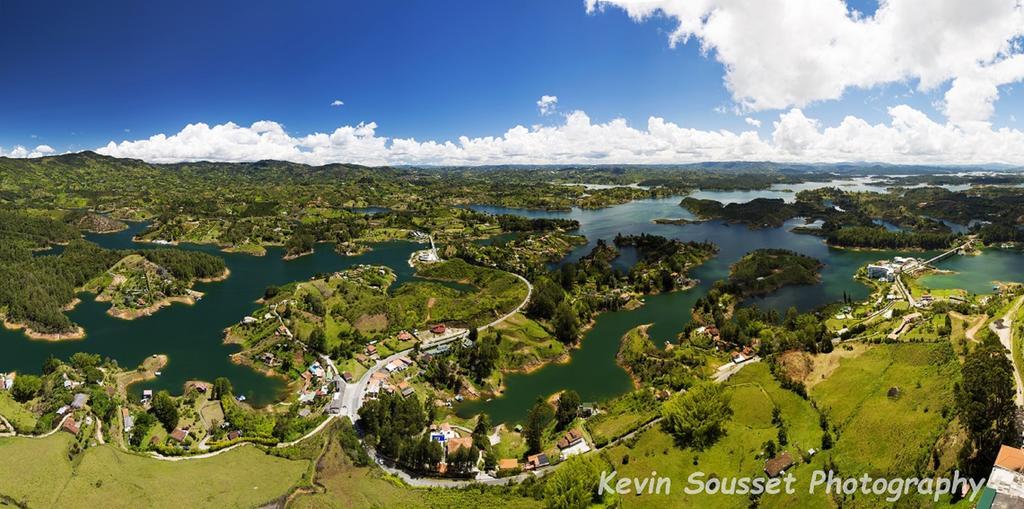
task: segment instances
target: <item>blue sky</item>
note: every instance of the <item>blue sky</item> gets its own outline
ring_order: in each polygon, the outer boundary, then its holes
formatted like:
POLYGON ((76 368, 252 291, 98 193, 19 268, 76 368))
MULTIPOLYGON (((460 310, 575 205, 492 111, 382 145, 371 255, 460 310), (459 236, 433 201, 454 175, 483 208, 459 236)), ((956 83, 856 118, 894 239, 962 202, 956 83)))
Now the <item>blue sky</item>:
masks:
POLYGON ((662 32, 668 21, 634 24, 621 12, 588 16, 581 1, 535 0, 502 3, 473 1, 430 2, 377 0, 370 2, 104 2, 3 2, 2 16, 9 21, 0 37, 0 60, 17 74, 1 81, 0 145, 48 143, 54 146, 99 146, 109 141, 177 130, 189 122, 244 123, 271 118, 298 132, 331 129, 343 123, 375 121, 393 137, 444 138, 498 134, 513 125, 541 122, 534 103, 544 93, 560 97, 560 107, 586 109, 596 120, 620 116, 642 122, 652 113, 713 128, 742 125, 742 118, 713 113, 714 106, 729 103, 729 95, 722 87, 720 66, 699 56, 694 46, 670 49, 662 32), (329 105, 336 97, 346 104, 338 109, 329 105))
MULTIPOLYGON (((614 5, 588 14, 583 0, 455 1, 160 2, 101 1, 97 3, 6 0, 0 3, 0 57, 5 69, 0 85, 0 147, 49 145, 58 152, 99 147, 110 141, 143 139, 158 133, 174 134, 190 123, 222 124, 230 121, 245 127, 258 120, 272 120, 296 136, 375 121, 377 136, 438 141, 501 135, 512 126, 561 125, 562 115, 540 116, 535 102, 544 94, 557 95, 559 113, 584 110, 594 124, 621 118, 642 129, 651 115, 690 129, 740 131, 754 129, 745 117, 761 120, 760 136, 771 137, 772 122, 793 105, 825 125, 834 125, 850 114, 873 124, 890 121, 889 107, 904 103, 939 123, 946 122, 940 105, 948 83, 926 92, 915 91, 916 77, 884 81, 867 89, 847 86, 841 98, 736 113, 737 96, 724 85, 725 69, 712 52, 703 55, 700 36, 671 48, 668 39, 678 19, 661 14, 639 22, 614 5), (338 98, 344 106, 330 106, 338 98)), ((1001 88, 995 114, 988 118, 995 126, 1014 126, 1009 116, 1024 104, 1008 85, 1001 88)), ((876 2, 859 0, 848 5, 869 16, 875 12, 876 2)))

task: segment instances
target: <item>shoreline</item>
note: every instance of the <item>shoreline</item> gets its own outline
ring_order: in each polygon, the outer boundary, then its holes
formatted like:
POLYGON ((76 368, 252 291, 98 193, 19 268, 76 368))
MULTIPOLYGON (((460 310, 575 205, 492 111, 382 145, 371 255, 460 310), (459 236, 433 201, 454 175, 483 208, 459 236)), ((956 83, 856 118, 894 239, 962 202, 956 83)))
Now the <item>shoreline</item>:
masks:
POLYGON ((16 322, 12 322, 4 317, 3 326, 9 330, 20 330, 29 338, 35 340, 51 341, 55 342, 71 340, 80 340, 86 337, 85 330, 80 326, 76 325, 74 331, 67 333, 42 333, 34 330, 26 324, 16 322))
POLYGON ((621 362, 621 353, 624 339, 634 331, 643 336, 646 342, 651 343, 650 337, 648 333, 649 329, 654 323, 646 323, 629 330, 619 339, 619 347, 615 355, 615 359, 616 365, 624 371, 630 379, 635 391, 643 388, 643 383, 630 369, 621 362))
POLYGON ((266 256, 267 252, 266 248, 262 245, 258 245, 259 250, 247 249, 243 249, 236 246, 228 246, 220 248, 220 252, 232 254, 244 254, 252 256, 259 257, 266 256))
POLYGON ((306 256, 314 254, 314 249, 310 249, 310 250, 302 252, 295 254, 287 254, 281 257, 283 260, 288 261, 294 260, 306 256))
POLYGON ((199 283, 210 283, 223 281, 229 278, 231 274, 230 268, 225 267, 224 271, 221 275, 211 277, 203 278, 197 278, 195 281, 199 283))
POLYGON ((116 377, 117 386, 115 389, 119 394, 127 400, 127 392, 131 385, 142 382, 152 380, 157 378, 156 372, 162 370, 169 362, 169 357, 165 354, 154 354, 145 359, 138 367, 131 371, 125 371, 116 377))
MULTIPOLYGON (((158 311, 163 307, 167 307, 175 303, 179 303, 189 305, 193 305, 198 301, 194 296, 198 294, 200 298, 205 294, 201 292, 190 290, 191 294, 183 296, 166 297, 144 308, 125 310, 120 310, 113 307, 109 308, 106 313, 110 316, 124 320, 134 320, 146 316, 150 316, 158 311)), ((97 298, 98 301, 102 302, 97 298)))

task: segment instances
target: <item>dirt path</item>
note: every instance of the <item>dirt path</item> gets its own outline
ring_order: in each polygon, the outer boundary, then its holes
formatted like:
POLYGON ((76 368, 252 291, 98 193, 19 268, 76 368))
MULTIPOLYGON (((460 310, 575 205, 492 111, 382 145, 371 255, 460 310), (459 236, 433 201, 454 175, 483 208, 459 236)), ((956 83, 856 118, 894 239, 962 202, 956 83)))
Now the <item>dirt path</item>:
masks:
POLYGON ((966 337, 973 342, 977 343, 976 335, 985 325, 988 319, 988 315, 982 315, 973 319, 970 316, 964 315, 955 311, 951 311, 950 314, 954 317, 965 322, 965 324, 971 324, 969 328, 964 332, 966 337), (972 320, 974 321, 972 325, 972 320))
POLYGON ((990 328, 999 338, 1001 343, 1007 351, 1007 355, 1012 364, 1016 390, 1016 395, 1015 402, 1018 407, 1024 407, 1024 386, 1014 354, 1013 319, 1017 314, 1024 300, 1024 296, 1020 296, 1017 300, 1002 317, 1003 327, 996 327, 995 323, 990 324, 990 328))

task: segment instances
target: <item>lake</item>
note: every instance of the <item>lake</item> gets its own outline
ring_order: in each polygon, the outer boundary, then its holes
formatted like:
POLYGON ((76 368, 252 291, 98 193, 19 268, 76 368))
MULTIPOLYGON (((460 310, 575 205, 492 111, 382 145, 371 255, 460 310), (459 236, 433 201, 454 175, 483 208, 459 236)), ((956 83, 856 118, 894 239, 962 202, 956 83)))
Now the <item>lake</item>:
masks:
MULTIPOLYGON (((852 278, 860 266, 897 255, 922 256, 922 253, 842 250, 828 247, 821 238, 789 231, 805 222, 797 217, 778 228, 751 230, 744 226, 712 221, 681 225, 653 224, 655 218, 694 218, 672 198, 637 201, 604 209, 555 212, 472 205, 475 211, 578 220, 588 243, 572 251, 565 259, 573 262, 588 253, 600 238, 609 241, 618 233, 633 234, 644 232, 687 241, 712 241, 719 247, 719 255, 691 272, 701 282, 695 289, 646 297, 643 308, 600 314, 566 364, 548 365, 532 373, 507 375, 505 395, 494 400, 464 402, 457 410, 463 416, 486 411, 495 422, 520 422, 537 397, 544 397, 563 389, 575 389, 585 401, 601 401, 630 391, 632 382, 614 360, 622 334, 639 325, 653 323, 649 332, 656 346, 673 339, 690 318, 691 305, 717 280, 728 276, 729 266, 749 251, 760 248, 784 248, 815 257, 824 263, 820 284, 787 287, 749 302, 783 312, 791 306, 806 311, 847 296, 858 300, 867 297, 869 289, 852 278)), ((255 302, 269 285, 280 285, 359 264, 387 265, 396 271, 399 284, 416 279, 407 258, 421 246, 410 241, 375 244, 370 252, 354 257, 338 256, 328 244, 319 246, 314 254, 291 261, 281 260, 282 249, 271 247, 265 257, 223 253, 213 246, 183 245, 179 248, 205 251, 223 257, 232 273, 226 281, 195 286, 207 295, 194 306, 174 305, 132 322, 106 316, 109 304, 94 302, 90 294, 68 315, 87 330, 87 338, 79 341, 52 342, 29 340, 19 331, 0 330, 3 353, 0 357, 0 371, 38 372, 47 355, 65 358, 78 351, 97 353, 117 360, 124 367, 134 367, 151 354, 166 353, 171 360, 158 379, 132 387, 133 395, 148 387, 179 393, 185 381, 196 379, 211 380, 221 375, 230 378, 237 392, 259 406, 281 398, 285 382, 232 363, 227 356, 239 350, 239 346, 222 344, 223 329, 259 307, 255 302)), ((925 284, 937 289, 951 284, 979 293, 991 291, 991 280, 1019 280, 1024 268, 1024 257, 1018 251, 986 250, 982 257, 947 257, 938 267, 957 270, 959 274, 926 277, 925 284)), ((126 231, 103 235, 89 234, 86 238, 110 249, 142 249, 157 247, 130 241, 145 225, 135 223, 126 231)), ((635 250, 625 249, 616 266, 625 271, 636 258, 635 250)))
POLYGON ((786 287, 764 297, 752 299, 751 303, 783 312, 792 306, 804 312, 830 302, 842 300, 844 294, 857 300, 869 296, 869 289, 852 278, 860 267, 870 262, 908 253, 893 251, 861 251, 830 248, 819 237, 791 232, 791 228, 805 224, 803 218, 792 219, 781 227, 752 230, 742 225, 730 225, 718 220, 682 225, 653 224, 655 218, 694 218, 680 206, 678 197, 637 201, 604 209, 592 210, 574 209, 567 212, 539 211, 487 206, 472 206, 474 210, 498 214, 515 214, 530 217, 565 218, 580 221, 579 232, 587 236, 588 244, 573 251, 566 259, 576 260, 590 251, 599 239, 611 240, 617 234, 649 233, 687 241, 712 241, 719 247, 719 255, 692 271, 692 276, 700 280, 700 285, 690 290, 645 297, 645 306, 633 311, 622 310, 600 314, 582 339, 580 348, 572 352, 570 363, 549 365, 528 374, 511 374, 505 377, 506 392, 501 396, 490 401, 466 401, 457 409, 460 416, 468 416, 481 412, 488 413, 494 422, 520 422, 537 397, 545 397, 561 389, 575 389, 584 401, 601 401, 631 390, 631 381, 615 361, 620 339, 629 329, 652 322, 649 333, 655 344, 661 346, 665 340, 675 340, 676 335, 690 319, 690 312, 695 301, 706 293, 714 282, 727 276, 731 265, 748 252, 760 248, 784 248, 817 258, 825 264, 820 283, 815 285, 786 287))
MULTIPOLYGON (((116 359, 121 366, 129 368, 137 366, 148 356, 161 353, 169 355, 169 362, 157 379, 132 386, 133 395, 146 388, 180 393, 185 381, 197 379, 211 381, 220 375, 230 378, 237 394, 244 395, 255 405, 264 405, 278 400, 285 385, 283 379, 267 377, 247 367, 233 364, 228 356, 241 348, 237 345, 222 344, 223 330, 259 307, 254 301, 262 296, 266 287, 307 279, 319 273, 332 272, 359 264, 377 264, 392 267, 398 274, 397 284, 412 279, 414 270, 407 263, 410 254, 422 246, 409 242, 391 242, 374 245, 372 251, 353 257, 338 256, 329 245, 319 245, 314 254, 289 261, 281 260, 282 248, 269 248, 265 257, 220 252, 215 246, 182 245, 178 248, 203 251, 222 256, 232 274, 226 281, 196 285, 195 289, 206 294, 195 306, 177 304, 163 308, 151 316, 129 321, 113 318, 106 314, 109 304, 95 302, 91 294, 81 294, 82 302, 68 316, 86 329, 87 337, 82 340, 54 342, 27 339, 20 331, 0 330, 3 353, 0 357, 0 371, 38 372, 46 358, 51 355, 65 359, 75 352, 89 352, 116 359)), ((87 239, 105 247, 115 249, 146 249, 160 246, 132 242, 131 238, 146 226, 135 222, 128 230, 106 235, 88 234, 87 239)))

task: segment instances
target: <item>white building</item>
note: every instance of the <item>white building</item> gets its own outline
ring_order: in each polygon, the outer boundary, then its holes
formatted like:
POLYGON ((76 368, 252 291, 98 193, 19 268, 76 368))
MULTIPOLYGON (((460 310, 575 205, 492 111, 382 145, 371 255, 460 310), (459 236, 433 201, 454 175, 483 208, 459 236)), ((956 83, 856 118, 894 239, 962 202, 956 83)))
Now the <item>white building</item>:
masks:
POLYGON ((867 267, 867 274, 869 278, 887 281, 894 281, 896 270, 888 264, 869 264, 867 267))

